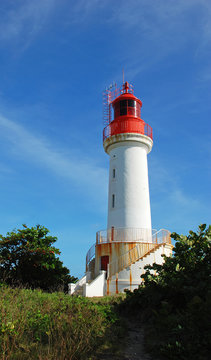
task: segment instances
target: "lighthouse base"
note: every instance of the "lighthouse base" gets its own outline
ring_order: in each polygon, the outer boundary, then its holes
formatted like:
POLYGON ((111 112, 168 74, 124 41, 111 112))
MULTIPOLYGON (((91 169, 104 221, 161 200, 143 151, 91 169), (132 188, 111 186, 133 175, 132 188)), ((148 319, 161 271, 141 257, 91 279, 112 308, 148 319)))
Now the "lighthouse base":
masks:
POLYGON ((147 265, 153 265, 153 263, 163 265, 164 260, 162 255, 170 256, 172 253, 172 244, 160 244, 160 245, 150 250, 142 257, 138 260, 132 263, 126 268, 107 279, 106 290, 107 295, 113 294, 117 294, 125 291, 126 290, 135 291, 144 279, 141 278, 145 271, 144 267, 147 265))
POLYGON ((101 296, 116 294, 124 292, 126 290, 134 291, 140 285, 143 280, 141 277, 145 272, 144 266, 149 265, 154 265, 152 263, 163 264, 164 260, 163 255, 171 256, 173 247, 170 240, 170 236, 166 236, 167 230, 160 230, 157 234, 162 233, 162 242, 140 242, 129 244, 113 242, 109 244, 95 244, 95 257, 93 257, 87 266, 87 271, 84 277, 75 284, 69 284, 69 294, 72 295, 74 294, 88 297, 101 296), (108 254, 115 254, 113 261, 109 261, 109 257, 108 254), (124 249, 128 250, 125 252, 122 250, 124 249), (117 256, 117 251, 119 255, 117 256))

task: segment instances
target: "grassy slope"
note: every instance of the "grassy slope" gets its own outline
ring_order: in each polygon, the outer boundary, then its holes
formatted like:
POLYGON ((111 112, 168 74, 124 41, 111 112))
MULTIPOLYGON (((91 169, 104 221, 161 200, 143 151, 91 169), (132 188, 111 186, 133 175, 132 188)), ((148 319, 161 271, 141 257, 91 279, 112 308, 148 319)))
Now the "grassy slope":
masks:
POLYGON ((115 310, 115 306, 122 298, 87 299, 80 297, 71 297, 62 293, 55 293, 49 294, 36 290, 12 289, 4 286, 0 288, 0 356, 1 360, 12 359, 39 359, 43 360, 60 359, 67 359, 71 360, 78 359, 95 359, 99 353, 105 349, 109 351, 115 351, 116 340, 122 335, 122 328, 115 310))

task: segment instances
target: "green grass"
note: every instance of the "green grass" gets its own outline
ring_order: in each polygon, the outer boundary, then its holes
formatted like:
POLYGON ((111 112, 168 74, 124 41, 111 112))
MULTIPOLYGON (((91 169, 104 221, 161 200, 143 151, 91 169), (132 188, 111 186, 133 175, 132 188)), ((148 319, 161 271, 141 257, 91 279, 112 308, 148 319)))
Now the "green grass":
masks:
POLYGON ((100 299, 88 299, 81 297, 71 297, 62 293, 54 293, 50 294, 37 290, 27 290, 2 286, 0 289, 0 356, 1 360, 15 359, 19 360, 26 359, 55 360, 66 359, 71 360, 78 359, 96 359, 98 354, 105 349, 115 350, 116 339, 122 336, 122 327, 116 311, 115 306, 121 301, 121 297, 107 297, 100 299))

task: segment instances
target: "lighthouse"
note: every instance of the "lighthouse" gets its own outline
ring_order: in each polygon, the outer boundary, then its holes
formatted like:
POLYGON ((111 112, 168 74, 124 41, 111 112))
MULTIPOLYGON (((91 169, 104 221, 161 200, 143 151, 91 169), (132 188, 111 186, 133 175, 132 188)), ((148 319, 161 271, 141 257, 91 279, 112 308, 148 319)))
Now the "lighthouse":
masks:
POLYGON ((75 284, 69 284, 69 294, 80 294, 86 296, 101 296, 123 292, 126 288, 132 291, 140 285, 145 265, 156 263, 162 264, 164 260, 162 255, 170 256, 173 248, 169 231, 165 229, 158 230, 152 229, 150 203, 147 157, 153 146, 153 137, 152 128, 141 117, 142 102, 134 93, 132 85, 124 81, 120 89, 115 85, 105 90, 103 98, 103 117, 104 121, 103 140, 103 147, 109 158, 108 203, 107 228, 96 233, 96 241, 88 251, 86 257, 86 271, 84 277, 75 284))
MULTIPOLYGON (((127 81, 123 85, 119 95, 108 105, 113 107, 114 120, 108 119, 109 123, 104 129, 103 136, 103 144, 105 151, 110 156, 109 184, 108 207, 108 217, 107 228, 144 229, 150 239, 151 231, 151 218, 148 175, 147 154, 151 151, 153 143, 152 138, 152 128, 141 119, 141 111, 142 103, 138 98, 134 96, 132 86, 127 81)), ((114 94, 118 93, 115 90, 114 94)))

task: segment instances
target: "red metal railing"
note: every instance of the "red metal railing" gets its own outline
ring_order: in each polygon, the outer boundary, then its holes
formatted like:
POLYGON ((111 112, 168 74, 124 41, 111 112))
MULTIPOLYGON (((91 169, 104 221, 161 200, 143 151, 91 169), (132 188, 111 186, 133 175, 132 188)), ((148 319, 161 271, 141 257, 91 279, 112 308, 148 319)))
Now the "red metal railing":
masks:
POLYGON ((145 135, 153 139, 152 127, 143 121, 136 119, 132 119, 134 120, 128 120, 114 121, 109 124, 104 128, 103 133, 103 141, 109 137, 113 135, 115 135, 123 133, 135 133, 145 135))

